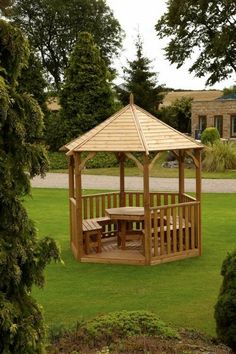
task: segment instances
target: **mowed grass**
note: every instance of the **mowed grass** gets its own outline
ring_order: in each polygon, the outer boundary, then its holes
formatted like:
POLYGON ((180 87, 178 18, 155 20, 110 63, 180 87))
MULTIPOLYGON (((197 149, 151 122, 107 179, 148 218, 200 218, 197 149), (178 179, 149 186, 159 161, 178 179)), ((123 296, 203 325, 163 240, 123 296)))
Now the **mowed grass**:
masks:
POLYGON ((203 199, 203 256, 172 263, 168 263, 152 267, 123 265, 85 264, 80 264, 73 259, 69 246, 68 223, 68 210, 67 191, 59 189, 33 189, 32 198, 28 198, 25 203, 30 215, 39 231, 39 237, 50 235, 58 241, 62 250, 62 255, 65 265, 59 264, 51 264, 46 271, 46 285, 44 289, 34 289, 33 294, 44 309, 46 321, 49 326, 62 324, 72 326, 78 319, 91 317, 113 311, 126 310, 147 310, 155 312, 165 321, 180 326, 199 329, 213 335, 215 334, 215 325, 213 315, 216 301, 221 283, 220 268, 223 260, 228 252, 234 249, 236 245, 236 221, 235 217, 236 205, 236 194, 204 194, 203 199))

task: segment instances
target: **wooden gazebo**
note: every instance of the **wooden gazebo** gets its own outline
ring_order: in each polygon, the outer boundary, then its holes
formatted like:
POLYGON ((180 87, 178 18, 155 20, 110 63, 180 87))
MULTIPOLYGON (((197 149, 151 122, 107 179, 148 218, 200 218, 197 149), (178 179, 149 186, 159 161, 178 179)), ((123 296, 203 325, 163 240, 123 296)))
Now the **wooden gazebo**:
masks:
POLYGON ((69 158, 69 194, 70 216, 70 240, 72 251, 76 259, 81 262, 88 262, 138 264, 152 265, 201 255, 201 152, 202 146, 190 138, 170 127, 133 103, 132 94, 130 104, 82 136, 74 140, 63 147, 69 158), (114 153, 119 161, 120 171, 120 188, 118 192, 105 193, 94 195, 82 195, 81 171, 86 166, 86 162, 94 157, 97 152, 107 152, 114 153), (179 189, 176 193, 170 192, 154 192, 149 190, 149 174, 154 164, 162 152, 168 150, 174 153, 179 162, 179 189), (132 159, 143 173, 143 191, 125 191, 125 159, 132 159), (190 196, 185 193, 184 173, 184 161, 186 156, 191 157, 195 166, 196 174, 196 190, 195 197, 190 196), (82 160, 81 154, 86 152, 85 156, 82 160))

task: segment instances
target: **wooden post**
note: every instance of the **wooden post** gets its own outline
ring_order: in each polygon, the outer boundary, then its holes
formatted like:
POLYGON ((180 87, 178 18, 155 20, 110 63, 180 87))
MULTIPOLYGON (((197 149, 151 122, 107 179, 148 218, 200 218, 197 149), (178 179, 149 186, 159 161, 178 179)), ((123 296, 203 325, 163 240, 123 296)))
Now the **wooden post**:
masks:
POLYGON ((72 212, 71 202, 70 198, 74 198, 74 160, 73 156, 69 156, 68 161, 69 182, 69 202, 70 220, 70 242, 72 242, 73 237, 73 233, 72 216, 72 212))
POLYGON ((77 260, 80 260, 84 252, 83 247, 83 240, 82 219, 82 188, 81 171, 80 167, 81 161, 81 153, 79 152, 75 152, 75 189, 76 209, 76 223, 75 228, 76 238, 76 242, 75 246, 77 251, 77 260))
POLYGON ((199 203, 198 210, 197 224, 198 223, 197 227, 198 231, 198 240, 199 244, 198 245, 199 251, 199 255, 203 254, 202 253, 202 244, 201 225, 201 151, 200 149, 196 149, 195 152, 195 157, 198 163, 197 162, 196 169, 196 199, 199 203))
POLYGON ((183 150, 179 150, 179 202, 181 203, 183 199, 183 195, 185 192, 185 188, 184 177, 185 179, 184 172, 184 164, 185 152, 183 150))
POLYGON ((120 155, 119 161, 120 169, 120 207, 125 207, 126 203, 125 198, 125 167, 124 169, 125 156, 122 152, 120 155))
POLYGON ((143 173, 144 197, 144 215, 145 235, 145 243, 144 241, 145 249, 145 263, 150 266, 151 260, 151 249, 152 245, 151 238, 151 223, 150 202, 149 181, 149 159, 147 154, 145 152, 144 156, 143 173))

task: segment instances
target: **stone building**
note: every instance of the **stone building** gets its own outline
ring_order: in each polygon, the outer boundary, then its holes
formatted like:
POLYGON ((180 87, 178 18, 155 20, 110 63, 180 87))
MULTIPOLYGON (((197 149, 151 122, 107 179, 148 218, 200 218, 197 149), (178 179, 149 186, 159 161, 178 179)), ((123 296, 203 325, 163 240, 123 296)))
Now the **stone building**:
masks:
POLYGON ((230 95, 224 96, 214 100, 208 101, 192 101, 192 114, 191 118, 192 124, 192 135, 195 139, 199 139, 202 131, 207 127, 216 127, 218 130, 222 139, 232 140, 236 140, 236 94, 232 94, 230 95))

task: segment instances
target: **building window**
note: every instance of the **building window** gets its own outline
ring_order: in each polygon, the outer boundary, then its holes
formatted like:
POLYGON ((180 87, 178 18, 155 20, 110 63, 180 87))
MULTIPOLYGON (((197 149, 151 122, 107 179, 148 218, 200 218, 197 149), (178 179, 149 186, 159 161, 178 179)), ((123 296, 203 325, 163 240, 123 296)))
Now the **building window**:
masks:
POLYGON ((232 137, 236 137, 236 114, 232 115, 231 116, 231 135, 232 137))
POLYGON ((214 125, 215 127, 219 132, 221 138, 223 134, 223 117, 220 115, 216 116, 214 118, 214 125))
POLYGON ((206 116, 199 116, 199 129, 201 132, 205 130, 207 126, 207 120, 206 116))

